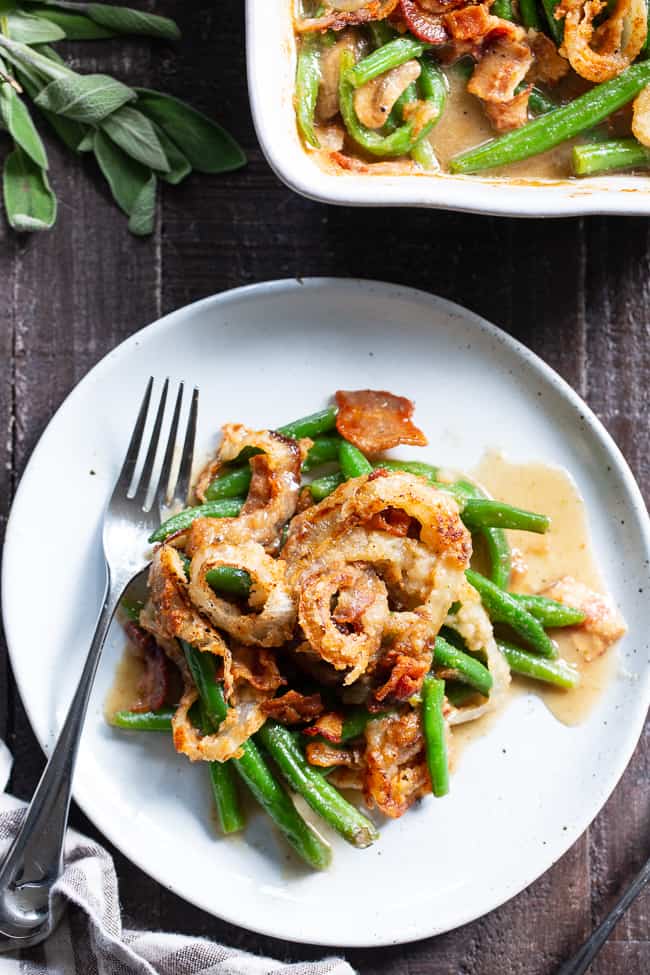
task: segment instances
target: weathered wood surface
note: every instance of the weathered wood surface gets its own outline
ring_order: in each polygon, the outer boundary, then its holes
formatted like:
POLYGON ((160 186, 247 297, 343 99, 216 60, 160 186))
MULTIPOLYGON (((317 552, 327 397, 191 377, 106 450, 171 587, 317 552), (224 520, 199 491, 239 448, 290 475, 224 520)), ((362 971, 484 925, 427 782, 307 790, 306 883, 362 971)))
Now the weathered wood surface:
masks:
MULTIPOLYGON (((154 240, 132 239, 89 161, 72 159, 52 144, 53 176, 61 202, 60 222, 51 234, 19 240, 0 223, 0 424, 0 524, 3 528, 16 484, 40 433, 66 394, 93 364, 121 340, 157 316, 190 301, 233 286, 272 278, 311 274, 372 277, 417 286, 461 302, 504 327, 541 355, 589 402, 619 442, 647 497, 650 493, 650 240, 647 220, 602 218, 530 222, 408 210, 349 210, 322 206, 295 196, 273 177, 256 143, 245 95, 242 0, 162 0, 149 6, 178 18, 186 37, 176 50, 136 43, 78 47, 85 69, 108 69, 129 80, 170 90, 218 117, 243 143, 251 158, 247 170, 221 178, 196 178, 164 195, 154 240)), ((490 975, 548 975, 582 941, 650 851, 650 738, 647 732, 619 786, 593 826, 549 872, 524 893, 485 918, 442 937, 392 949, 352 951, 346 954, 362 973, 490 975)), ((318 957, 322 950, 262 938, 214 919, 179 900, 116 854, 124 907, 129 925, 203 934, 251 950, 285 958, 318 957)), ((42 758, 11 680, 4 651, 0 657, 0 730, 17 758, 11 789, 28 798, 42 768, 42 758)), ((638 975, 650 971, 650 897, 646 893, 631 910, 594 966, 595 975, 638 975)), ((96 836, 93 826, 75 809, 72 823, 96 836)))

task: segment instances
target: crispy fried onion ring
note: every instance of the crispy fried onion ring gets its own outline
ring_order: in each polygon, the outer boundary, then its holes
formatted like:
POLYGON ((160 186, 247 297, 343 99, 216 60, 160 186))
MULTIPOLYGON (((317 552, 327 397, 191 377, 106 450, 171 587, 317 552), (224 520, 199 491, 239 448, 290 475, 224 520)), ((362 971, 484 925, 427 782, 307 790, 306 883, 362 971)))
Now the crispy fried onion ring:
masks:
POLYGON ((495 641, 491 623, 478 594, 466 581, 457 597, 460 607, 457 612, 447 617, 445 624, 458 632, 471 652, 484 654, 485 661, 493 679, 493 684, 489 698, 478 704, 470 704, 459 708, 451 707, 448 719, 450 725, 460 724, 476 719, 483 714, 500 706, 510 683, 510 673, 509 668, 495 641))
MULTIPOLYGON (((148 613, 143 613, 142 625, 153 632, 150 620, 155 619, 155 628, 165 642, 163 646, 167 649, 168 641, 181 639, 203 652, 212 653, 223 660, 225 694, 229 699, 233 688, 231 651, 226 642, 199 613, 190 601, 183 562, 177 550, 170 545, 162 545, 154 554, 149 572, 148 582, 151 606, 148 613)), ((177 659, 178 653, 172 659, 177 659)), ((180 668, 186 673, 186 668, 180 668)))
POLYGON ((398 5, 399 0, 330 0, 325 13, 318 17, 294 17, 294 25, 297 32, 302 33, 331 29, 340 30, 349 25, 362 24, 388 17, 398 5))
POLYGON ((305 695, 295 690, 290 690, 282 695, 265 702, 262 706, 263 712, 268 716, 285 725, 297 724, 312 720, 322 714, 324 707, 321 696, 319 692, 309 695, 305 695))
POLYGON ((635 100, 633 104, 632 132, 639 142, 646 146, 650 146, 650 86, 646 86, 640 93, 635 100))
POLYGON ((285 582, 285 563, 266 554, 263 547, 255 542, 242 542, 234 546, 226 543, 210 545, 197 551, 191 561, 189 597, 196 608, 216 627, 225 631, 243 644, 267 647, 277 647, 289 640, 293 632, 296 616, 294 602, 285 582), (206 573, 215 568, 224 566, 244 570, 251 576, 252 586, 248 602, 251 612, 244 611, 239 605, 218 595, 206 581, 206 573))
POLYGON ((228 424, 223 427, 223 439, 216 460, 207 465, 199 477, 196 489, 197 496, 202 502, 209 484, 224 466, 234 461, 246 447, 263 451, 250 458, 252 477, 247 499, 238 518, 223 519, 205 518, 196 520, 190 529, 187 548, 190 555, 199 547, 224 541, 235 544, 247 541, 256 541, 272 552, 277 548, 283 525, 295 514, 300 488, 300 467, 312 442, 308 440, 298 442, 273 431, 253 431, 239 424, 228 424))
POLYGON ((414 405, 411 400, 385 391, 369 390, 347 391, 340 390, 335 393, 338 410, 336 424, 338 432, 362 451, 373 454, 388 450, 401 444, 425 446, 428 442, 423 432, 416 427, 411 418, 414 411, 414 405))
POLYGON ((577 74, 589 81, 599 83, 616 77, 632 63, 643 48, 648 31, 646 6, 644 0, 619 0, 611 16, 594 30, 593 21, 606 7, 604 0, 562 0, 554 12, 557 20, 564 18, 564 36, 560 53, 566 57, 577 74))
MULTIPOLYGON (((408 617, 410 649, 396 651, 393 665, 402 664, 405 657, 418 658, 418 668, 422 667, 424 640, 434 638, 450 607, 465 584, 464 572, 471 554, 471 539, 460 518, 455 500, 412 474, 382 471, 344 483, 324 501, 294 518, 282 555, 287 560, 287 581, 299 602, 299 619, 312 651, 336 666, 353 666, 346 683, 356 680, 378 655, 379 639, 390 625, 384 593, 388 592, 395 604, 411 611, 408 617), (363 614, 349 611, 348 598, 332 612, 331 597, 341 593, 341 581, 346 589, 355 586, 361 593, 374 593, 379 602, 372 604, 372 640, 350 640, 350 633, 336 633, 336 623, 350 625, 350 617, 363 621, 363 614), (403 511, 419 526, 420 539, 407 538, 365 527, 388 508, 403 511), (343 574, 344 565, 366 574, 356 577, 343 574), (381 598, 376 583, 370 581, 373 577, 383 585, 381 598), (354 659, 348 651, 353 645, 358 652, 354 659)), ((396 678, 385 694, 404 691, 408 683, 405 673, 403 682, 396 678)))
POLYGON ((184 754, 192 761, 215 761, 224 762, 232 758, 241 757, 243 744, 266 722, 266 715, 262 709, 262 705, 269 695, 247 684, 237 688, 236 698, 229 709, 226 717, 215 734, 203 735, 195 728, 189 717, 189 710, 198 698, 198 692, 193 684, 188 684, 172 720, 173 743, 176 750, 184 754))
POLYGON ((363 789, 366 802, 371 809, 375 805, 382 813, 392 818, 399 818, 415 800, 432 790, 425 757, 423 736, 419 712, 414 710, 400 716, 393 714, 368 722, 365 733, 367 744, 365 754, 366 769, 364 775, 363 789))
POLYGON ((299 592, 298 619, 311 648, 318 650, 319 656, 339 670, 351 668, 343 684, 351 684, 365 671, 372 656, 380 647, 384 625, 389 618, 388 596, 385 584, 372 569, 359 565, 340 562, 324 566, 302 576, 299 592))

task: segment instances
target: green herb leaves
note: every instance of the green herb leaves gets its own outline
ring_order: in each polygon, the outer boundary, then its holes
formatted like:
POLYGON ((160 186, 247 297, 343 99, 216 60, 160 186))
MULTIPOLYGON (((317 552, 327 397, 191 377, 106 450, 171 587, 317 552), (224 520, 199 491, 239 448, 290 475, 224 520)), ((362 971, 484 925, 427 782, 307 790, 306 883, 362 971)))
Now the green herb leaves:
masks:
POLYGON ((3 174, 3 190, 5 210, 10 225, 17 231, 28 232, 50 229, 55 224, 57 209, 57 202, 49 184, 45 170, 39 166, 17 145, 5 160, 3 174))
POLYGON ((92 124, 97 124, 105 119, 128 102, 135 99, 135 93, 125 85, 109 76, 100 74, 80 75, 71 72, 68 76, 54 80, 43 89, 35 99, 37 105, 54 113, 77 121, 92 124))
POLYGON ((162 128, 172 141, 176 143, 187 158, 193 169, 199 172, 213 174, 236 170, 245 164, 246 158, 242 150, 232 137, 219 125, 185 103, 171 96, 146 89, 136 89, 138 96, 138 107, 162 128))
POLYGON ((0 127, 6 129, 15 144, 4 164, 4 204, 10 224, 21 231, 51 228, 56 218, 56 200, 47 179, 48 156, 20 92, 27 94, 64 144, 75 153, 92 152, 118 206, 129 216, 129 231, 140 236, 152 233, 155 223, 158 180, 177 185, 193 171, 214 174, 235 170, 245 164, 247 158, 232 137, 214 121, 174 97, 146 89, 135 89, 105 74, 82 74, 70 69, 49 44, 63 38, 99 39, 118 34, 142 34, 165 40, 176 40, 180 33, 172 20, 125 7, 65 0, 20 0, 7 6, 0 0, 0 53, 11 67, 0 64, 0 127))
POLYGON ((6 83, 0 87, 0 116, 5 127, 17 145, 30 157, 37 167, 48 169, 48 162, 46 152, 38 132, 35 127, 27 107, 10 84, 6 83))

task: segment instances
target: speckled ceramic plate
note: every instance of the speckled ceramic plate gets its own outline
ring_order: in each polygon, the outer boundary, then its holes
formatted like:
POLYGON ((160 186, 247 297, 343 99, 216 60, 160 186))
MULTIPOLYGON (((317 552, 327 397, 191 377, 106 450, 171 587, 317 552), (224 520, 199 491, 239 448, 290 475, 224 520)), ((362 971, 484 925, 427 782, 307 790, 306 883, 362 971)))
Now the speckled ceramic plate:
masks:
POLYGON ((46 430, 22 479, 9 522, 4 558, 2 602, 13 667, 34 731, 47 750, 58 732, 82 664, 100 600, 102 573, 98 542, 102 511, 118 471, 146 377, 172 375, 201 387, 200 448, 208 451, 222 421, 236 419, 255 426, 273 426, 321 407, 336 388, 388 388, 416 399, 418 422, 430 437, 430 459, 458 468, 472 468, 487 447, 499 446, 514 460, 537 460, 567 467, 585 498, 597 556, 610 588, 630 626, 620 645, 614 679, 586 722, 570 729, 556 720, 536 697, 518 696, 486 735, 467 748, 446 799, 427 799, 400 820, 381 823, 381 839, 368 850, 358 852, 333 836, 334 863, 328 872, 312 875, 293 859, 263 814, 253 814, 246 832, 235 839, 220 839, 212 822, 206 770, 177 756, 165 736, 125 734, 106 726, 101 708, 125 641, 115 626, 105 651, 87 719, 75 781, 75 797, 86 813, 116 846, 163 885, 216 916, 263 933, 295 941, 350 946, 403 942, 449 930, 493 909, 537 878, 576 840, 602 806, 626 766, 638 738, 648 704, 648 563, 650 548, 648 517, 634 479, 615 445, 588 408, 557 375, 516 341, 470 312, 437 297, 387 284, 346 280, 317 279, 268 283, 224 293, 173 313, 127 340, 91 371, 66 400, 46 430), (32 579, 35 556, 48 572, 35 600, 32 579))

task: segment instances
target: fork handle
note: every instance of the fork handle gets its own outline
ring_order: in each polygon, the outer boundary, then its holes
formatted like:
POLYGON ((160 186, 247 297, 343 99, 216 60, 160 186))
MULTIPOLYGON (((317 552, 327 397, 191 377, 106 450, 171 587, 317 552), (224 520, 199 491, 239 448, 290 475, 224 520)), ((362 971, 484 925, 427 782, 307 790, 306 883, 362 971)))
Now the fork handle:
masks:
POLYGON ((0 950, 10 950, 22 945, 37 943, 47 937, 58 920, 53 916, 50 894, 52 887, 62 872, 64 838, 67 825, 73 776, 81 733, 100 656, 112 618, 124 588, 124 583, 112 584, 108 565, 102 605, 87 658, 64 724, 29 806, 25 820, 0 868, 0 950))
POLYGON ((557 971, 556 975, 583 975, 587 970, 595 957, 601 949, 615 926, 631 904, 650 880, 650 858, 638 873, 603 921, 595 930, 574 956, 557 971))

